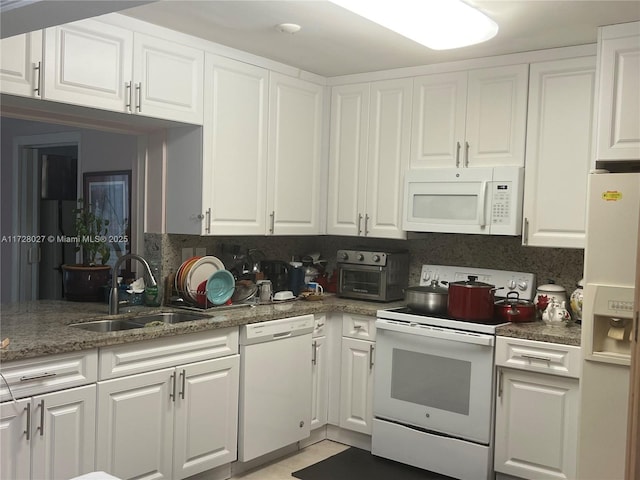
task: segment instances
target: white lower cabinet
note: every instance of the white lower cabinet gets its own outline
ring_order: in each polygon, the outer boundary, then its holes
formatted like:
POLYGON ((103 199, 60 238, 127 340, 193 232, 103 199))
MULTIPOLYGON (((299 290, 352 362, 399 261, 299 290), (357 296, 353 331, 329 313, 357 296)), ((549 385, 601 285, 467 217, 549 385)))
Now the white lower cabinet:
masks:
MULTIPOLYGON (((357 338, 342 336, 340 408, 340 427, 350 430, 370 435, 372 431, 373 411, 373 390, 375 342, 371 340, 362 340, 357 338)), ((373 332, 369 338, 375 339, 375 318, 350 315, 346 315, 343 319, 343 333, 353 330, 353 326, 362 326, 355 329, 354 337, 362 331, 373 332)))
POLYGON ((64 390, 0 404, 0 478, 25 480, 68 479, 94 470, 96 389, 95 384, 64 390))
POLYGON ((579 347, 515 339, 502 339, 498 337, 496 344, 496 362, 498 366, 498 377, 495 424, 495 471, 525 479, 575 479, 577 443, 579 374, 575 361, 579 347), (538 373, 547 369, 549 373, 538 373))
POLYGON ((97 467, 123 479, 137 479, 184 478, 236 460, 239 355, 226 357, 109 380, 98 383, 98 442, 97 467))
POLYGON ((237 434, 239 375, 238 330, 235 326, 207 332, 196 333, 104 348, 100 353, 100 379, 97 394, 98 398, 96 468, 123 479, 182 479, 234 461, 237 456, 237 434))

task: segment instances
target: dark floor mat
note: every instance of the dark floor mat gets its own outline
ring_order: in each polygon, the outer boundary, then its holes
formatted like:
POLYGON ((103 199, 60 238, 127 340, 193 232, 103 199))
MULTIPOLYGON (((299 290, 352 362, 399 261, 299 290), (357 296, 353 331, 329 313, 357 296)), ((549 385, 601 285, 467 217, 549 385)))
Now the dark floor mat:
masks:
POLYGON ((372 455, 369 451, 351 447, 342 452, 310 466, 292 473, 293 476, 302 480, 452 480, 448 477, 407 465, 372 455))

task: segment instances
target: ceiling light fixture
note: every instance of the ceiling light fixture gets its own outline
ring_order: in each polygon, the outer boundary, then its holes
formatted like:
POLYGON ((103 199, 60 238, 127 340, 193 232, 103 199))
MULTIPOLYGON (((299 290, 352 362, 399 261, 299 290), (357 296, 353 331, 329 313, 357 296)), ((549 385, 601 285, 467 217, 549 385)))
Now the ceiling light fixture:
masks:
POLYGON ((301 30, 301 26, 297 24, 291 23, 281 23, 283 24, 276 25, 276 29, 282 33, 293 34, 297 33, 301 30))
POLYGON ((438 50, 458 48, 483 42, 492 38, 498 33, 498 25, 483 13, 460 0, 330 0, 331 2, 383 26, 431 49, 438 50))

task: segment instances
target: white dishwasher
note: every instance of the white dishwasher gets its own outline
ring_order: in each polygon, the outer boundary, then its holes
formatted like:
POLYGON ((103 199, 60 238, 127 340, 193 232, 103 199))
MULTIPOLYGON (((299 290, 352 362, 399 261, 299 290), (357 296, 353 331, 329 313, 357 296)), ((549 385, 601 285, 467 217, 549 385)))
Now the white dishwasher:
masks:
POLYGON ((240 328, 240 398, 238 460, 245 462, 310 436, 312 380, 312 332, 314 324, 313 314, 245 325, 240 328))

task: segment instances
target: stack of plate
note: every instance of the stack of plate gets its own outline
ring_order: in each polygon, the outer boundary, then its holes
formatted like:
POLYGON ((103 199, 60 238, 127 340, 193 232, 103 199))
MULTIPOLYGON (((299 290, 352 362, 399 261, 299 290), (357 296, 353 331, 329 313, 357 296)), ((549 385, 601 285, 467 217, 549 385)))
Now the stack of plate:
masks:
POLYGON ((204 307, 208 306, 207 301, 214 305, 219 305, 228 301, 233 294, 235 286, 235 280, 232 274, 226 270, 222 261, 213 256, 196 256, 190 258, 181 264, 175 276, 175 289, 185 301, 204 307))

